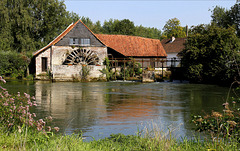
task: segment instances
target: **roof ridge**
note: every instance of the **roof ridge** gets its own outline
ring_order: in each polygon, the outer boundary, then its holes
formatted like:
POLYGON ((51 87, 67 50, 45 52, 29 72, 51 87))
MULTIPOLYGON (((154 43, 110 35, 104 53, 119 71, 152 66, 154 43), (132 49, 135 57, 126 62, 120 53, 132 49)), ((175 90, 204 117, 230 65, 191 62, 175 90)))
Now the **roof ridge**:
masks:
POLYGON ((146 39, 159 40, 160 42, 160 39, 157 39, 144 37, 131 35, 127 35, 115 34, 96 34, 99 35, 103 35, 116 36, 122 36, 133 37, 146 39))

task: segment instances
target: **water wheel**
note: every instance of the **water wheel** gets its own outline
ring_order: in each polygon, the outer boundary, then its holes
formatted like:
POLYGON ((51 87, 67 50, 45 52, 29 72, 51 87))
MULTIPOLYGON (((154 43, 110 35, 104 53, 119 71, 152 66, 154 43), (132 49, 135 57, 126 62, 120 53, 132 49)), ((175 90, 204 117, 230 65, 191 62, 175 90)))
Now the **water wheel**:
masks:
POLYGON ((79 48, 80 49, 77 49, 73 51, 68 55, 63 63, 65 65, 69 64, 76 65, 95 65, 99 63, 99 59, 97 54, 91 50, 79 48))

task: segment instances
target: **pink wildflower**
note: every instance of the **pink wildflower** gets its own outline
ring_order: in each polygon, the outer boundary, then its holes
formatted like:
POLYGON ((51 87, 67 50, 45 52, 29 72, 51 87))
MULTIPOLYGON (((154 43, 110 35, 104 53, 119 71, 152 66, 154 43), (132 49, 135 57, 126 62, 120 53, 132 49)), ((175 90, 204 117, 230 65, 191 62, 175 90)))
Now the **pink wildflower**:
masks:
POLYGON ((37 130, 40 131, 42 130, 42 125, 41 124, 37 126, 37 130))
POLYGON ((6 102, 2 105, 7 106, 8 106, 8 103, 6 102))
POLYGON ((4 91, 8 90, 0 86, 0 88, 4 91))
POLYGON ((33 106, 37 106, 36 101, 33 101, 33 106))
POLYGON ((25 97, 29 99, 30 97, 30 95, 26 93, 24 93, 25 97))
POLYGON ((13 123, 9 123, 8 126, 8 127, 13 126, 13 123))
POLYGON ((58 132, 60 128, 58 127, 54 127, 54 129, 57 133, 58 132))
POLYGON ((33 126, 33 123, 29 121, 29 125, 32 126, 33 126))
POLYGON ((51 127, 49 126, 47 126, 47 131, 50 132, 51 131, 51 127))
POLYGON ((36 114, 34 113, 32 113, 33 117, 36 117, 36 114))
POLYGON ((20 93, 19 91, 17 96, 20 97, 20 93))
POLYGON ((43 119, 39 119, 39 123, 44 126, 45 126, 45 121, 44 123, 43 119))
POLYGON ((33 96, 32 95, 31 99, 35 100, 35 97, 33 96))
POLYGON ((0 77, 0 81, 2 81, 3 83, 7 83, 6 82, 2 77, 1 75, 0 77))

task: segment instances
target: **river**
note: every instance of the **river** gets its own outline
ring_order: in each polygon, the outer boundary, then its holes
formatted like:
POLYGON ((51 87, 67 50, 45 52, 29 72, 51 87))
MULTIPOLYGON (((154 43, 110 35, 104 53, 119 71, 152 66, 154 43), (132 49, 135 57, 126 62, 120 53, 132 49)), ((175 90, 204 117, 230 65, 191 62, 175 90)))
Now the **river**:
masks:
POLYGON ((83 132, 83 137, 87 140, 97 139, 107 137, 112 133, 134 134, 141 132, 144 128, 149 127, 156 126, 160 129, 166 132, 170 129, 177 138, 187 137, 190 138, 195 135, 194 130, 194 125, 190 123, 191 115, 209 113, 213 110, 218 111, 222 111, 222 105, 226 100, 228 88, 211 85, 194 84, 175 82, 148 83, 128 82, 93 82, 89 83, 69 82, 57 82, 53 83, 45 81, 38 81, 34 82, 24 81, 9 81, 2 86, 7 88, 10 93, 25 92, 35 96, 38 105, 34 111, 37 115, 37 117, 42 118, 46 116, 52 116, 54 125, 60 127, 62 133, 70 134, 74 133, 83 132))

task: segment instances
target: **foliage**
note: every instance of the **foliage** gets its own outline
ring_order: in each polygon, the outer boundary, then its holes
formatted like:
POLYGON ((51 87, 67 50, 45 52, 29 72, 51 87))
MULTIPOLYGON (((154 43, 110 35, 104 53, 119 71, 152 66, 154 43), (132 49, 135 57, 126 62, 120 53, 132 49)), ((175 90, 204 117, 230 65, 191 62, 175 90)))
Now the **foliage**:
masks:
POLYGON ((1 55, 0 64, 0 75, 7 76, 14 78, 24 78, 22 77, 26 76, 26 71, 30 62, 30 60, 27 56, 14 52, 11 51, 3 52, 0 51, 0 57, 1 55))
POLYGON ((109 21, 105 21, 103 25, 103 27, 104 33, 109 34, 115 34, 130 35, 134 35, 135 29, 134 23, 128 19, 119 20, 115 19, 116 20, 110 19, 109 21))
POLYGON ((212 19, 212 23, 215 23, 217 26, 222 27, 228 27, 228 22, 229 24, 228 18, 228 14, 225 12, 228 11, 224 8, 219 6, 217 6, 210 12, 212 12, 212 16, 211 14, 212 19))
POLYGON ((230 26, 232 26, 236 29, 238 37, 240 37, 240 3, 238 3, 231 7, 231 9, 229 10, 219 6, 216 6, 212 11, 212 16, 211 14, 212 19, 212 23, 213 23, 220 27, 227 28, 230 26))
MULTIPOLYGON (((35 120, 36 114, 30 112, 31 108, 32 108, 37 105, 35 99, 35 97, 31 97, 29 94, 25 93, 23 94, 25 95, 21 95, 19 91, 17 95, 10 95, 6 89, 0 86, 0 105, 1 109, 0 116, 0 127, 4 129, 5 131, 10 132, 18 131, 22 133, 23 129, 28 128, 35 130, 40 131, 45 133, 45 131, 49 132, 53 129, 51 127, 46 124, 53 119, 51 118, 53 117, 46 117, 45 122, 43 119, 35 120)), ((6 83, 6 82, 0 75, 0 82, 6 83)), ((60 129, 57 127, 53 128, 57 131, 60 129)))
POLYGON ((142 74, 141 64, 137 62, 133 59, 131 59, 131 61, 126 62, 125 66, 125 70, 124 67, 124 65, 121 66, 121 70, 120 75, 122 78, 123 79, 128 79, 129 77, 140 76, 141 72, 142 74))
POLYGON ((61 33, 69 24, 79 18, 75 13, 70 13, 66 11, 66 7, 63 0, 44 0, 40 1, 36 0, 16 0, 12 1, 6 0, 1 0, 0 3, 0 51, 12 51, 25 53, 29 51, 31 52, 35 51, 39 49, 51 41, 55 37, 61 33))
MULTIPOLYGON (((47 134, 46 131, 48 132, 53 131, 51 127, 47 125, 50 120, 51 122, 52 118, 53 117, 46 117, 46 121, 42 120, 44 119, 35 120, 36 114, 30 112, 31 108, 32 108, 37 105, 35 99, 35 97, 31 97, 29 94, 25 93, 22 96, 19 91, 17 95, 10 95, 6 89, 0 86, 0 106, 1 110, 0 115, 0 125, 1 129, 7 132, 11 132, 18 131, 21 133, 25 128, 40 131, 47 134)), ((6 83, 6 82, 0 75, 0 82, 6 83)), ((53 128, 57 131, 60 129, 57 127, 53 128)))
POLYGON ((230 28, 226 29, 225 28, 221 28, 213 24, 209 25, 199 25, 192 28, 189 33, 189 36, 186 43, 186 48, 182 52, 182 66, 186 68, 186 74, 190 81, 195 82, 209 83, 222 84, 229 84, 233 82, 234 78, 238 78, 237 68, 236 64, 238 64, 240 60, 239 52, 240 48, 240 42, 235 33, 234 28, 230 28))
POLYGON ((158 28, 143 27, 142 25, 138 26, 135 26, 133 21, 131 21, 128 19, 119 20, 117 19, 111 19, 104 21, 103 25, 102 26, 100 21, 98 21, 95 23, 92 22, 90 18, 82 16, 81 19, 83 23, 91 29, 94 33, 99 34, 114 34, 127 35, 138 36, 143 37, 156 39, 160 39, 162 35, 161 30, 157 29, 158 28))
POLYGON ((87 81, 87 77, 89 76, 90 72, 90 68, 86 65, 82 65, 82 68, 80 73, 81 79, 82 83, 83 82, 87 81))
POLYGON ((2 150, 71 150, 98 151, 115 150, 120 151, 145 150, 149 150, 156 151, 154 150, 163 151, 195 151, 218 150, 238 150, 238 143, 233 141, 229 142, 218 142, 206 141, 208 140, 202 141, 197 138, 192 140, 184 139, 180 141, 173 138, 166 138, 160 139, 160 137, 150 137, 130 135, 117 134, 113 134, 109 137, 98 140, 89 141, 83 141, 82 136, 77 134, 67 135, 51 135, 47 136, 42 134, 31 131, 19 133, 17 132, 8 134, 1 131, 0 128, 0 146, 2 150))
MULTIPOLYGON (((1 0, 0 3, 0 51, 12 51, 19 52, 24 54, 35 51, 41 48, 47 44, 51 41, 57 36, 71 23, 77 21, 80 17, 76 13, 67 11, 63 0, 17 0, 12 1, 6 0, 1 0)), ((128 19, 119 20, 115 19, 116 20, 111 19, 104 22, 103 27, 99 21, 94 23, 87 17, 82 16, 81 19, 94 33, 115 34, 132 35, 142 36, 150 38, 160 38, 161 31, 155 28, 135 27, 134 23, 128 19)))
POLYGON ((137 36, 149 38, 156 39, 160 39, 162 35, 162 34, 161 30, 160 30, 156 28, 144 27, 141 25, 140 26, 136 26, 135 29, 135 34, 133 35, 137 36))
POLYGON ((113 77, 113 73, 110 61, 108 58, 105 58, 104 64, 106 67, 99 71, 106 76, 107 81, 114 79, 113 77))
MULTIPOLYGON (((192 122, 195 123, 196 126, 198 131, 202 132, 205 131, 211 134, 211 136, 214 140, 214 138, 220 139, 220 137, 227 140, 228 142, 228 139, 236 139, 239 143, 240 141, 240 108, 237 107, 237 103, 240 103, 239 98, 238 99, 234 98, 232 98, 232 107, 229 106, 231 105, 227 102, 223 104, 224 110, 223 108, 223 113, 221 113, 213 111, 211 115, 199 116, 193 116, 192 118, 192 122)), ((239 88, 237 88, 238 90, 239 92, 239 88)))
POLYGON ((183 27, 180 26, 180 20, 176 18, 171 18, 173 19, 169 19, 166 23, 163 28, 163 35, 166 35, 167 38, 171 38, 173 35, 175 38, 179 38, 181 37, 185 38, 186 36, 186 34, 183 27))

